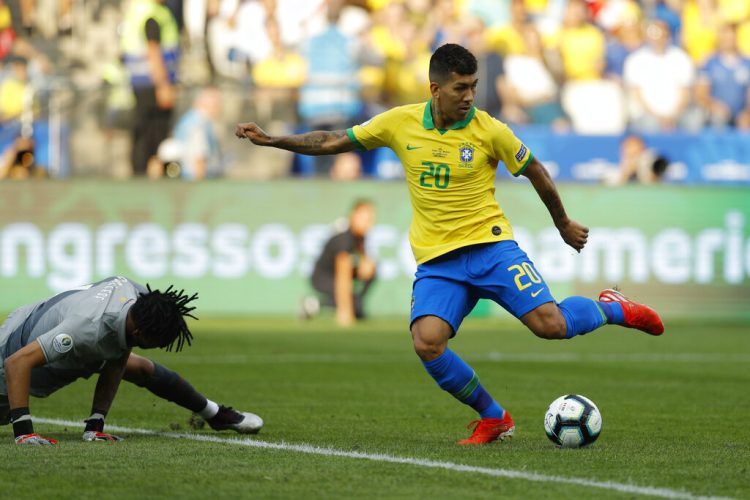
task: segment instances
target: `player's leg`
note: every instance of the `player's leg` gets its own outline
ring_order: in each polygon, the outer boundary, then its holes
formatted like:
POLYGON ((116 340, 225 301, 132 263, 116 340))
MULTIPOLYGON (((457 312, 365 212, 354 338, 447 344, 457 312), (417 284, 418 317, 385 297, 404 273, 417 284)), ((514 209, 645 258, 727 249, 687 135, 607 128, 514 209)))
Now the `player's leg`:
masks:
POLYGON ((633 301, 616 289, 605 289, 599 295, 597 304, 603 312, 607 318, 607 323, 637 329, 652 335, 661 335, 664 331, 664 325, 658 313, 648 306, 633 301))
POLYGON ((483 277, 484 282, 483 291, 522 321, 535 335, 547 339, 564 339, 588 333, 606 324, 614 324, 638 329, 657 336, 663 332, 663 326, 658 314, 646 306, 631 301, 617 291, 606 290, 599 296, 599 301, 579 296, 571 296, 557 304, 551 294, 548 287, 526 254, 512 241, 504 241, 488 247, 482 257, 487 261, 497 263, 483 277))
POLYGON ((519 318, 531 331, 541 338, 552 339, 570 338, 591 332, 606 324, 620 325, 629 328, 634 328, 653 335, 660 335, 664 330, 662 321, 654 310, 645 305, 634 302, 615 290, 605 290, 600 294, 599 301, 579 296, 570 296, 558 304, 551 302, 540 305, 519 318))
POLYGON ((145 175, 150 154, 148 148, 148 135, 149 131, 151 114, 150 110, 155 106, 155 96, 153 88, 147 88, 143 89, 134 89, 135 101, 135 108, 133 116, 131 156, 130 157, 134 175, 145 175))
POLYGON ((512 435, 514 428, 510 415, 496 402, 482 385, 473 369, 454 352, 447 347, 448 340, 455 334, 464 318, 473 308, 477 301, 469 286, 448 276, 458 273, 463 266, 449 259, 420 265, 414 285, 411 330, 415 350, 427 371, 441 388, 479 413, 480 419, 472 437, 460 444, 477 444, 486 443, 512 435))
POLYGON ((598 328, 606 323, 602 313, 597 307, 595 301, 582 297, 573 296, 566 299, 558 305, 554 302, 549 302, 539 305, 534 309, 518 318, 539 338, 551 339, 563 339, 585 334, 598 328))
POLYGON ((421 317, 414 321, 411 328, 414 347, 415 351, 422 361, 425 368, 441 388, 463 403, 473 408, 479 414, 480 418, 501 418, 505 415, 503 408, 493 399, 480 382, 478 377, 472 368, 457 354, 446 346, 453 333, 452 328, 447 322, 436 316, 427 315, 421 317))
POLYGON ((514 425, 509 413, 502 408, 491 396, 483 386, 474 370, 459 356, 446 346, 454 330, 447 322, 436 316, 429 315, 420 317, 413 322, 411 330, 415 349, 425 368, 441 388, 463 403, 471 407, 479 413, 480 419, 472 422, 469 426, 476 425, 470 438, 457 442, 461 444, 484 444, 513 435, 514 425))
POLYGON ((9 402, 7 396, 0 394, 0 425, 8 425, 10 422, 10 409, 9 402))
POLYGON ((365 318, 364 303, 365 297, 370 290, 372 285, 376 279, 376 264, 374 260, 364 255, 356 271, 355 289, 354 290, 353 299, 355 310, 355 316, 359 319, 365 318))
POLYGON ((353 301, 356 319, 364 319, 366 315, 364 305, 366 295, 369 291, 374 280, 374 278, 364 281, 358 281, 356 284, 356 288, 353 294, 353 301))
POLYGON ((570 338, 591 332, 606 324, 620 325, 629 328, 634 328, 653 335, 660 335, 664 330, 663 324, 657 313, 647 306, 632 301, 616 290, 605 290, 600 294, 599 301, 579 296, 568 297, 558 304, 553 302, 542 304, 519 318, 533 333, 542 338, 553 339, 570 338))
POLYGON ((123 378, 127 381, 147 389, 158 397, 175 403, 203 417, 214 430, 222 430, 231 429, 241 433, 256 433, 264 426, 261 418, 251 413, 239 412, 231 408, 220 405, 208 399, 177 373, 147 358, 132 353, 128 360, 123 378))
POLYGON ((329 308, 335 308, 334 279, 333 274, 328 275, 321 273, 314 273, 311 278, 311 284, 316 293, 315 299, 317 302, 317 310, 324 307, 329 308))

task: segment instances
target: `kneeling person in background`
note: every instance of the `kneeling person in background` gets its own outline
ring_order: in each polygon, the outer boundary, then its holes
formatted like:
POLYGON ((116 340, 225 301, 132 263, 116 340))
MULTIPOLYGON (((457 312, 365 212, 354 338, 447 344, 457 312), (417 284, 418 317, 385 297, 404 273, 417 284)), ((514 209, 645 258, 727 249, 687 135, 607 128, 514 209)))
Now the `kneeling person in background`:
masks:
MULTIPOLYGON (((354 205, 349 216, 349 225, 347 229, 333 236, 328 240, 316 262, 312 275, 312 286, 320 295, 320 306, 335 307, 337 323, 342 326, 350 326, 357 320, 365 317, 364 306, 364 298, 375 278, 376 262, 365 253, 365 242, 367 234, 374 224, 375 212, 373 203, 368 200, 358 200, 354 205)), ((309 316, 317 312, 317 304, 305 299, 303 309, 304 315, 309 316)))
POLYGON ((84 441, 119 441, 118 437, 103 433, 104 421, 122 379, 147 389, 158 396, 199 414, 215 430, 231 429, 241 433, 257 433, 263 425, 262 419, 251 413, 242 413, 207 399, 178 374, 155 362, 131 352, 133 346, 145 349, 159 348, 180 351, 185 344, 191 345, 192 335, 184 319, 196 308, 188 306, 198 295, 187 295, 170 287, 163 291, 152 290, 122 277, 111 277, 104 280, 60 293, 42 302, 21 307, 12 313, 0 327, 0 425, 12 423, 16 443, 48 445, 57 441, 34 433, 29 406, 29 395, 45 397, 76 380, 99 373, 92 404, 91 416, 87 419, 83 437, 84 441))

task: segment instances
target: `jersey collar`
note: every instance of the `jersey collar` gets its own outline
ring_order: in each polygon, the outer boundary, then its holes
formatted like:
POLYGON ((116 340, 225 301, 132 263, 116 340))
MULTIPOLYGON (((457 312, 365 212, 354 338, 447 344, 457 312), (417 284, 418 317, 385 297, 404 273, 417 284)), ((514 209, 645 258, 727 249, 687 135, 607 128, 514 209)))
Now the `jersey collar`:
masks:
POLYGON ((434 124, 431 112, 431 108, 432 98, 430 98, 426 104, 424 109, 423 120, 423 127, 428 130, 437 129, 442 135, 448 130, 455 130, 465 128, 471 121, 475 113, 475 107, 472 105, 465 119, 457 122, 447 129, 443 129, 437 128, 434 124))

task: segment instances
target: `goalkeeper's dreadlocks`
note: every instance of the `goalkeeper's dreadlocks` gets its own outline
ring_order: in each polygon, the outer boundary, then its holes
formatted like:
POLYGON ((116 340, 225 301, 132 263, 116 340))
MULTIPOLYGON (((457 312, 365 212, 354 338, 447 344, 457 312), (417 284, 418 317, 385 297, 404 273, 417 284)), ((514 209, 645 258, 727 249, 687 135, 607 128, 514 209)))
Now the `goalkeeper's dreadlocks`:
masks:
POLYGON ((188 307, 189 303, 198 297, 197 293, 190 296, 184 294, 184 290, 174 290, 171 284, 165 291, 153 290, 147 285, 148 293, 141 293, 131 308, 130 312, 132 319, 140 334, 143 338, 154 342, 157 347, 164 348, 169 352, 174 346, 176 351, 180 351, 186 342, 190 346, 193 337, 185 321, 185 316, 198 320, 195 316, 189 313, 196 307, 188 307))

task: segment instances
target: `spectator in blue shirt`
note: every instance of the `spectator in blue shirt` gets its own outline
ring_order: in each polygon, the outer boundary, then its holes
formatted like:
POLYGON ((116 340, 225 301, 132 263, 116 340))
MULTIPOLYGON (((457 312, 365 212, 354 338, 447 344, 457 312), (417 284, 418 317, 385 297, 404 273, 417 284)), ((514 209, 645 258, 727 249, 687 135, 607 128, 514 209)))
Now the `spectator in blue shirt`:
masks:
POLYGON ((606 48, 606 63, 605 74, 609 77, 622 81, 623 76, 625 59, 633 52, 641 47, 643 43, 643 36, 639 19, 630 19, 623 22, 614 30, 613 35, 608 41, 606 48))
POLYGON ((681 20, 682 0, 657 0, 656 5, 654 5, 652 13, 649 17, 658 20, 663 21, 667 26, 670 32, 672 40, 680 40, 681 25, 682 19, 681 20))
MULTIPOLYGON (((324 31, 310 38, 304 45, 303 54, 307 62, 308 72, 306 80, 300 90, 298 108, 299 114, 306 129, 311 130, 341 130, 360 119, 363 111, 363 104, 360 94, 360 84, 356 75, 360 66, 361 46, 356 38, 345 34, 338 26, 342 2, 334 1, 328 4, 327 18, 328 24, 324 31)), ((358 176, 361 169, 359 157, 354 153, 343 153, 334 157, 321 156, 314 159, 316 174, 329 175, 334 178, 347 179, 358 176)))
POLYGON ((326 30, 308 40, 303 50, 303 55, 308 63, 308 72, 307 79, 300 92, 299 112, 303 120, 313 128, 322 125, 335 126, 349 124, 351 119, 359 115, 362 109, 362 104, 359 94, 360 86, 355 76, 359 68, 358 59, 358 43, 356 39, 345 34, 337 27, 338 13, 333 7, 329 7, 328 19, 329 23, 326 30))
POLYGON ((709 58, 699 73, 696 88, 696 99, 706 115, 707 122, 716 127, 735 126, 741 129, 750 129, 750 60, 739 53, 737 48, 736 25, 726 24, 720 30, 718 40, 718 51, 709 58))
POLYGON ((218 118, 221 108, 221 95, 217 87, 208 87, 201 90, 195 98, 192 108, 180 118, 174 129, 174 138, 179 147, 177 157, 180 167, 180 176, 186 180, 200 180, 206 178, 219 177, 222 173, 222 158, 218 136, 215 129, 214 121, 218 118))

